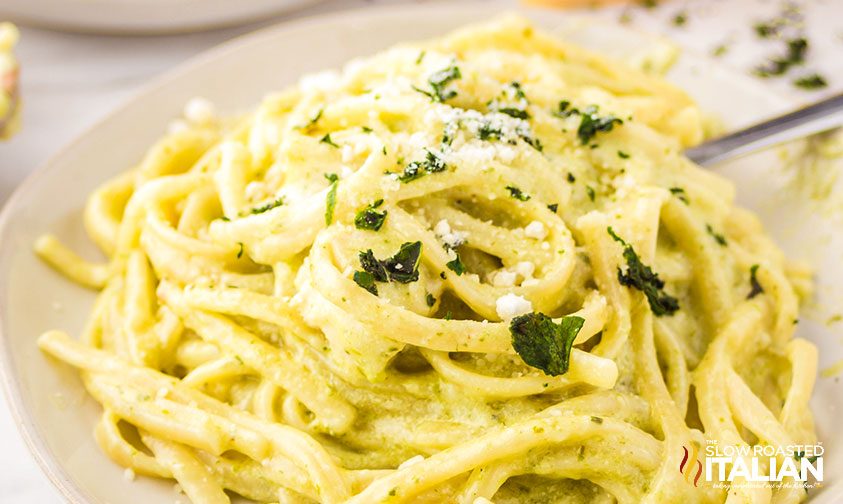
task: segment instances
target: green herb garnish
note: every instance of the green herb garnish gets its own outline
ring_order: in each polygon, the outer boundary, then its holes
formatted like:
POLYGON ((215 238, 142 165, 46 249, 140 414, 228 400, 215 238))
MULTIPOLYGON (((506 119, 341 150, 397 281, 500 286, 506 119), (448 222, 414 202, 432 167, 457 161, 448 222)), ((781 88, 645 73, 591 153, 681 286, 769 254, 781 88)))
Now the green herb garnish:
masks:
POLYGON ((590 200, 590 201, 594 202, 596 198, 596 193, 594 189, 590 186, 586 186, 587 197, 588 196, 590 200))
POLYGON ((273 201, 265 204, 261 206, 253 208, 250 211, 251 214, 261 214, 266 212, 272 209, 280 206, 284 204, 284 197, 279 197, 273 201))
POLYGON ((244 245, 242 242, 238 242, 239 249, 236 255, 237 259, 239 259, 243 256, 244 252, 244 245))
POLYGON ((432 294, 428 293, 426 296, 426 303, 428 307, 432 307, 436 304, 436 299, 432 294))
POLYGON ((679 309, 678 300, 663 291, 665 284, 650 267, 642 263, 634 248, 614 232, 611 226, 606 230, 613 239, 624 246, 623 256, 627 264, 627 271, 623 272, 618 266, 618 280, 622 285, 635 288, 644 293, 655 316, 671 315, 679 309))
POLYGON ((319 120, 322 116, 323 110, 321 107, 317 112, 312 118, 308 120, 308 122, 303 125, 299 126, 299 129, 307 130, 312 128, 319 120))
POLYGON ((805 60, 805 56, 809 48, 809 42, 803 37, 798 37, 787 41, 787 50, 785 55, 780 57, 774 58, 755 69, 755 74, 761 77, 779 76, 785 73, 793 66, 802 64, 805 60))
POLYGON ((576 179, 576 177, 570 172, 568 172, 567 177, 567 181, 570 183, 575 183, 576 179))
POLYGON ((354 220, 355 227, 358 229, 363 229, 375 231, 380 230, 384 223, 388 213, 386 209, 381 212, 375 210, 383 204, 383 199, 378 199, 376 201, 357 213, 354 220))
POLYGON ((510 324, 510 330, 513 348, 527 365, 541 370, 547 375, 556 376, 564 374, 568 371, 573 342, 584 324, 584 319, 577 316, 563 317, 558 325, 548 316, 538 311, 513 318, 510 324))
MULTIPOLYGON (((372 282, 388 282, 409 283, 419 280, 419 264, 422 247, 421 241, 403 243, 397 253, 391 257, 381 260, 377 259, 371 249, 359 253, 359 260, 364 273, 371 275, 372 282)), ((360 280, 368 281, 368 277, 364 277, 360 280)), ((363 284, 361 287, 367 288, 363 284)))
POLYGON ((332 224, 334 211, 336 204, 336 193, 337 191, 339 178, 337 174, 333 173, 325 173, 324 176, 331 184, 326 199, 326 204, 325 221, 326 225, 332 224))
POLYGON ((827 87, 828 83, 824 77, 816 73, 804 76, 797 79, 793 81, 793 84, 798 87, 811 90, 815 89, 819 89, 827 87))
POLYGON ((340 146, 333 142, 331 138, 330 133, 326 133, 320 140, 320 143, 324 143, 336 148, 340 146))
POLYGON ((509 192, 511 197, 520 201, 527 201, 531 199, 531 195, 525 194, 519 187, 509 185, 505 187, 509 192))
POLYGON ((586 145, 595 137, 598 132, 608 132, 612 130, 616 124, 620 125, 624 121, 612 115, 600 117, 598 114, 598 107, 593 105, 583 110, 580 114, 581 120, 577 133, 582 145, 586 145))
POLYGON ((571 102, 567 100, 561 100, 557 106, 557 110, 553 111, 553 115, 562 118, 566 118, 580 113, 577 108, 571 108, 571 102))
POLYGON ((514 118, 526 120, 530 118, 530 114, 527 112, 526 108, 529 103, 523 90, 520 83, 516 81, 512 81, 503 90, 504 99, 506 103, 502 104, 499 100, 492 100, 489 104, 489 108, 494 111, 507 115, 514 118))
POLYGON ((553 203, 555 204, 548 204, 547 207, 551 212, 556 213, 557 213, 558 207, 558 203, 553 203))
POLYGON ((673 17, 672 22, 674 26, 680 27, 686 25, 688 20, 687 16, 687 12, 684 11, 680 11, 673 17))
POLYGON ((361 287, 373 294, 377 296, 378 294, 377 288, 375 284, 375 280, 374 276, 370 273, 365 271, 355 271, 353 276, 353 280, 361 287))
POLYGON ((746 299, 751 299, 764 292, 763 288, 760 284, 757 278, 757 272, 759 268, 759 264, 753 264, 750 269, 750 281, 751 289, 746 299))
POLYGON ((617 153, 618 157, 622 159, 629 159, 630 157, 630 155, 624 151, 618 150, 617 153))
POLYGON ((691 203, 684 189, 680 187, 672 187, 668 189, 675 197, 687 205, 691 203))
POLYGON ((462 262, 460 258, 459 254, 456 254, 456 258, 453 260, 445 264, 449 269, 453 271, 459 276, 460 276, 466 271, 466 267, 462 262))
POLYGON ((427 96, 434 102, 444 102, 456 96, 457 92, 455 89, 446 87, 453 81, 460 79, 461 75, 459 68, 455 64, 431 75, 428 80, 431 90, 427 91, 413 86, 413 89, 427 96))
POLYGON ((713 237, 718 244, 722 246, 727 246, 727 241, 724 235, 719 233, 715 232, 711 225, 706 224, 706 229, 709 235, 713 237))
POLYGON ((417 179, 428 173, 436 173, 446 170, 447 166, 443 159, 431 151, 427 149, 424 161, 414 161, 408 164, 397 178, 402 182, 409 182, 417 179))

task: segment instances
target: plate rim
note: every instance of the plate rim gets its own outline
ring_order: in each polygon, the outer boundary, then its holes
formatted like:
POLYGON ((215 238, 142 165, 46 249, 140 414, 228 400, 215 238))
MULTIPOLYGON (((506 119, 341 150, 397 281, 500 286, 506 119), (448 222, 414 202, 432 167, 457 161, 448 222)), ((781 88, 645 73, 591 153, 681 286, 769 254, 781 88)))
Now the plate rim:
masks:
MULTIPOLYGON (((12 216, 43 178, 47 178, 59 169, 60 161, 86 140, 88 136, 123 113, 135 103, 206 63, 238 50, 243 47, 277 35, 287 30, 306 27, 340 19, 350 22, 363 18, 378 18, 401 13, 411 15, 416 12, 428 12, 445 7, 450 11, 476 12, 479 6, 484 7, 482 19, 488 19, 503 12, 513 12, 534 18, 539 13, 560 17, 580 18, 599 23, 611 25, 616 28, 644 35, 653 33, 642 29, 626 26, 582 12, 573 13, 549 8, 514 6, 497 2, 472 1, 456 5, 435 1, 430 3, 368 6, 317 13, 280 21, 236 36, 199 53, 151 79, 93 123, 64 144, 27 175, 0 209, 0 243, 9 234, 12 216)), ((5 399, 17 430, 31 456, 59 494, 72 504, 92 504, 101 500, 76 484, 48 446, 30 412, 23 403, 22 386, 12 357, 10 341, 3 332, 2 308, 0 310, 0 378, 5 399)), ((795 105, 799 103, 793 96, 771 89, 699 52, 682 48, 681 56, 689 55, 728 71, 745 84, 751 82, 758 93, 795 105)), ((0 308, 8 306, 6 289, 0 289, 0 308)))
MULTIPOLYGON (((114 2, 107 0, 94 2, 79 1, 66 7, 70 9, 81 7, 84 12, 70 16, 56 16, 50 13, 44 15, 26 7, 24 2, 9 6, 0 6, 0 17, 27 27, 84 34, 123 36, 157 36, 194 33, 245 25, 268 20, 286 13, 294 13, 299 10, 319 5, 327 0, 286 0, 282 2, 271 0, 258 0, 246 10, 222 11, 212 15, 194 20, 182 13, 180 21, 171 21, 165 18, 157 20, 144 16, 139 20, 130 18, 150 7, 141 3, 114 2), (101 9, 107 2, 121 11, 106 19, 99 18, 91 19, 88 13, 101 9), (124 15, 128 21, 117 18, 124 15)), ((183 4, 175 6, 181 10, 203 8, 204 0, 182 0, 183 4)), ((161 3, 156 8, 171 8, 174 6, 161 3)))

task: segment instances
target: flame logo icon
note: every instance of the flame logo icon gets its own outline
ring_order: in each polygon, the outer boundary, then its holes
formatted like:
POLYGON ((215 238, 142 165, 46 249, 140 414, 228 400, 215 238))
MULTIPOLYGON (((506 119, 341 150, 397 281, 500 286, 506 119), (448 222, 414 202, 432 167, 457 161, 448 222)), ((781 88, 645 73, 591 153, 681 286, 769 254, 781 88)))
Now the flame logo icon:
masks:
POLYGON ((690 482, 691 475, 694 474, 694 466, 696 466, 696 473, 693 480, 694 487, 698 487, 698 482, 702 474, 702 464, 697 458, 698 452, 698 448, 693 444, 691 453, 687 448, 683 446, 684 455, 679 465, 679 472, 684 475, 686 481, 690 482))

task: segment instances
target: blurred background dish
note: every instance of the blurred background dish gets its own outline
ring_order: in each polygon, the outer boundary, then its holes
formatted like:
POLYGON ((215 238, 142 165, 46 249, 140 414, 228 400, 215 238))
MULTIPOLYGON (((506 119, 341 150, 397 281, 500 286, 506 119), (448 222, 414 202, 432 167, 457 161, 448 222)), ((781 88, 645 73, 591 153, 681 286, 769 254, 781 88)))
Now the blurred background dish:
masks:
POLYGON ((75 31, 122 34, 151 34, 187 32, 237 25, 279 14, 297 8, 316 3, 321 0, 3 0, 0 4, 0 19, 7 19, 39 26, 75 31))
POLYGON ((13 49, 17 42, 19 35, 17 28, 10 23, 0 23, 0 140, 11 136, 18 128, 20 113, 18 85, 19 66, 14 56, 13 49))

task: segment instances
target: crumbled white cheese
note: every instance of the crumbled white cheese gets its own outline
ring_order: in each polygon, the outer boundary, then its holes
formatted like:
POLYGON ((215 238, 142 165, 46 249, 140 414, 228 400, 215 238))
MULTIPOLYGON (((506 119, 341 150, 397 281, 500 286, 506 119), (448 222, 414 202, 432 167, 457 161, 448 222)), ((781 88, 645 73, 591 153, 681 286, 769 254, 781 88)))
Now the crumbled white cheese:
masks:
POLYGON ((541 243, 541 249, 546 251, 550 249, 550 243, 549 243, 545 241, 541 243))
POLYGON ((495 148, 491 145, 486 144, 475 141, 467 143, 458 150, 457 154, 462 161, 479 165, 488 163, 494 160, 496 152, 495 148))
POLYGON ((449 223, 446 219, 441 219, 434 227, 433 231, 443 242, 447 246, 452 249, 456 248, 465 243, 467 237, 467 233, 452 229, 449 223))
POLYGON ((354 171, 349 167, 345 165, 342 165, 340 171, 340 177, 341 179, 345 179, 353 175, 354 171))
POLYGON ((417 455, 406 460, 398 466, 398 470, 404 469, 419 463, 425 460, 425 457, 421 455, 417 455))
POLYGON ((543 223, 539 221, 534 220, 527 225, 524 229, 525 236, 539 240, 543 240, 547 236, 548 232, 543 223))
POLYGON ((492 501, 484 497, 480 496, 480 497, 475 498, 472 504, 494 504, 492 501))
POLYGON ((156 396, 159 399, 165 398, 169 392, 167 388, 166 387, 162 387, 158 389, 156 396))
POLYGON ((186 120, 194 124, 203 125, 213 122, 216 116, 216 110, 214 104, 205 98, 199 97, 194 97, 187 102, 184 108, 183 115, 186 120))
POLYGON ((492 282, 495 287, 510 287, 514 286, 517 278, 517 273, 506 270, 499 270, 494 276, 492 282))
POLYGON ((519 274, 524 280, 532 278, 535 271, 535 264, 529 261, 523 261, 515 264, 515 272, 519 274))
POLYGON ((130 481, 131 482, 135 481, 136 477, 136 475, 135 471, 131 468, 126 468, 123 473, 123 476, 126 481, 130 481))
POLYGON ((517 316, 532 312, 532 305, 530 301, 521 296, 511 293, 509 293, 496 299, 496 313, 504 321, 509 320, 517 316))
POLYGON ((344 144, 341 150, 341 158, 343 163, 350 163, 354 157, 354 153, 352 145, 348 144, 344 144))

